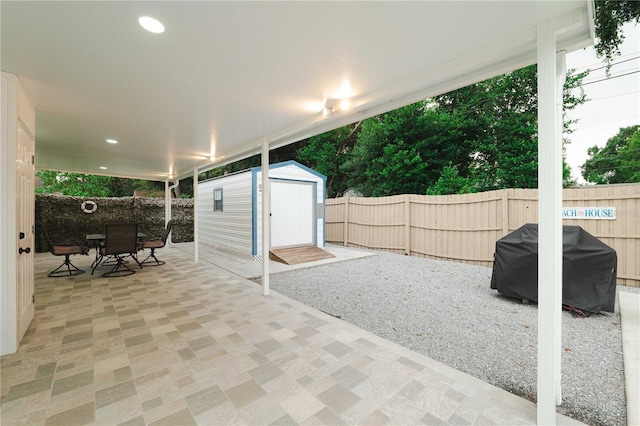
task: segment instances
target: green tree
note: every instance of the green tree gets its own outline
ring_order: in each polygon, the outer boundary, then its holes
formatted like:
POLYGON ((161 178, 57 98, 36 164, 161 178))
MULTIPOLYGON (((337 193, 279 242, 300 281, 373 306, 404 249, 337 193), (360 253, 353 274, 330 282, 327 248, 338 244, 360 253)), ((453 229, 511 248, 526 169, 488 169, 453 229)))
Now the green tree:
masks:
MULTIPOLYGON (((348 185, 366 196, 380 196, 404 193, 448 193, 481 191, 509 187, 533 188, 537 186, 537 69, 534 65, 469 86, 437 97, 431 101, 419 102, 364 121, 356 143, 341 169, 349 174, 348 185)), ((574 74, 571 70, 567 76, 564 92, 564 107, 568 111, 586 100, 580 85, 586 73, 574 74)), ((564 132, 570 135, 572 122, 565 115, 564 132)), ((570 175, 569 167, 565 165, 565 178, 570 175)), ((333 150, 327 155, 335 155, 333 150)))
POLYGON ((635 182, 639 182, 640 172, 640 149, 638 140, 640 139, 640 125, 632 126, 621 128, 618 133, 607 141, 604 147, 593 146, 587 150, 589 157, 581 167, 583 177, 589 182, 600 184, 609 184, 635 182))
POLYGON ((620 55, 619 46, 624 40, 624 35, 622 31, 623 24, 634 21, 640 24, 640 1, 636 0, 595 0, 595 33, 598 41, 594 47, 599 58, 603 58, 607 66, 607 73, 609 69, 613 58, 620 55))
POLYGON ((341 196, 348 187, 348 176, 345 170, 345 166, 350 160, 353 148, 356 142, 358 134, 361 128, 361 122, 341 127, 337 129, 315 136, 300 144, 296 152, 298 161, 303 164, 327 176, 327 180, 326 189, 328 197, 332 197, 341 196))
POLYGON ((438 195, 459 194, 476 192, 477 188, 474 180, 470 178, 460 176, 457 168, 451 165, 448 165, 443 168, 440 176, 434 185, 430 186, 427 190, 427 195, 438 195))
POLYGON ((628 146, 622 148, 620 152, 620 168, 621 174, 628 177, 628 182, 636 183, 640 182, 640 130, 635 132, 629 140, 628 146))
POLYGON ((436 182, 443 167, 448 164, 455 166, 463 173, 467 171, 470 160, 468 155, 471 138, 468 133, 474 132, 473 119, 465 119, 458 114, 447 114, 437 110, 429 102, 418 102, 364 121, 350 160, 343 168, 349 173, 349 186, 367 196, 381 196, 408 193, 424 194, 429 186, 436 182))
MULTIPOLYGON (((132 196, 135 189, 143 189, 164 191, 164 182, 128 179, 124 178, 105 176, 53 171, 47 170, 41 170, 36 172, 41 184, 35 189, 36 193, 50 194, 55 193, 68 196, 97 197, 119 197, 132 196)), ((184 182, 183 192, 188 196, 192 194, 192 186, 191 182, 184 182)))
POLYGON ((106 197, 111 195, 110 186, 113 178, 107 176, 89 175, 76 173, 49 171, 37 171, 36 176, 41 180, 41 185, 35 189, 36 193, 42 193, 46 194, 53 193, 58 193, 68 196, 99 197, 106 197))
MULTIPOLYGON (((512 187, 521 188, 537 188, 537 66, 533 65, 439 96, 435 99, 439 109, 451 114, 456 113, 475 118, 477 127, 473 133, 475 137, 469 154, 474 159, 468 174, 475 180, 475 188, 480 191, 512 187)), ((565 112, 585 102, 586 98, 580 84, 587 73, 574 74, 574 70, 569 70, 564 87, 563 96, 565 112)), ((570 135, 572 122, 565 113, 563 128, 565 135, 570 135)), ((564 172, 566 179, 570 174, 570 168, 565 163, 564 172)), ((565 143, 569 142, 565 136, 565 143)))
POLYGON ((131 185, 134 193, 136 190, 141 191, 151 191, 157 194, 162 193, 163 195, 165 188, 165 183, 160 181, 139 180, 137 179, 131 181, 131 185))

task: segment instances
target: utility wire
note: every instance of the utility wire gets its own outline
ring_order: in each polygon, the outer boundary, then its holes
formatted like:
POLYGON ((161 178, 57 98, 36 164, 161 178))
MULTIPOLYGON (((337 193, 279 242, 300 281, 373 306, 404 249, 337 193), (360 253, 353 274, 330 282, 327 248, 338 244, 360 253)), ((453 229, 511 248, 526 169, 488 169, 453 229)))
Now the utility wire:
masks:
POLYGON ((640 92, 640 90, 635 90, 637 91, 632 91, 619 94, 612 95, 601 97, 588 99, 586 102, 587 102, 606 99, 615 97, 624 96, 640 92))
POLYGON ((608 80, 611 80, 616 78, 634 74, 640 72, 640 70, 636 70, 631 72, 630 72, 602 79, 588 82, 586 83, 582 83, 582 86, 584 86, 600 82, 608 80))
MULTIPOLYGON (((620 70, 612 74, 606 75, 603 74, 597 75, 596 74, 592 75, 591 74, 584 78, 583 85, 587 83, 590 83, 594 81, 599 80, 614 78, 624 73, 635 71, 637 71, 640 67, 632 67, 634 68, 629 68, 622 70, 620 70)), ((640 61, 639 64, 640 66, 640 61)))
POLYGON ((580 123, 582 123, 579 127, 579 129, 575 129, 574 133, 578 131, 582 131, 586 129, 597 127, 601 127, 609 125, 615 123, 622 123, 627 122, 628 118, 638 117, 638 111, 632 111, 632 112, 625 114, 614 116, 604 117, 597 120, 587 121, 580 120, 580 123))
MULTIPOLYGON (((635 51, 633 52, 627 53, 618 57, 617 59, 624 59, 624 61, 616 62, 617 63, 612 63, 611 66, 614 66, 620 63, 625 62, 626 62, 626 57, 640 53, 640 51, 635 51)), ((589 65, 577 68, 576 67, 576 72, 580 72, 579 71, 588 69, 593 66, 597 66, 602 64, 604 62, 600 61, 589 65)), ((606 68, 606 65, 604 65, 597 69, 606 68)), ((592 72, 595 69, 591 69, 592 72)))
MULTIPOLYGON (((610 65, 613 66, 628 62, 634 60, 639 59, 640 57, 640 56, 635 56, 637 57, 630 58, 613 64, 610 65)), ((588 67, 589 72, 598 71, 598 70, 608 68, 605 66, 599 66, 601 67, 590 69, 588 67)))

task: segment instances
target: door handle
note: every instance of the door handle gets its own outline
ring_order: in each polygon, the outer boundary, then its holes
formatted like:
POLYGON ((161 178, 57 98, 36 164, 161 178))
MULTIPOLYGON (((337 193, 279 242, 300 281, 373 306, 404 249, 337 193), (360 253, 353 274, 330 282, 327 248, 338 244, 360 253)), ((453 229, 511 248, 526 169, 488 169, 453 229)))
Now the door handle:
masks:
POLYGON ((21 246, 19 249, 19 254, 25 253, 29 254, 31 250, 30 247, 28 247, 25 249, 24 250, 21 246))

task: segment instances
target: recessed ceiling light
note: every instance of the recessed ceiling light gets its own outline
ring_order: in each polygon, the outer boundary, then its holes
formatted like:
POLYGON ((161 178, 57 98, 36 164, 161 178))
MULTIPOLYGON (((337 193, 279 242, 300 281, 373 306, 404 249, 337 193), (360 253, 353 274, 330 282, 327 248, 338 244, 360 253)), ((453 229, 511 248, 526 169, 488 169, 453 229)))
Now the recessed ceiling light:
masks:
POLYGON ((108 168, 104 166, 102 166, 98 167, 102 170, 106 170, 108 168))
POLYGON ((118 142, 117 140, 113 139, 107 139, 106 142, 112 144, 117 144, 118 142))
POLYGON ((146 16, 141 16, 138 21, 141 26, 148 31, 155 33, 163 33, 165 29, 163 24, 159 21, 153 18, 146 16))

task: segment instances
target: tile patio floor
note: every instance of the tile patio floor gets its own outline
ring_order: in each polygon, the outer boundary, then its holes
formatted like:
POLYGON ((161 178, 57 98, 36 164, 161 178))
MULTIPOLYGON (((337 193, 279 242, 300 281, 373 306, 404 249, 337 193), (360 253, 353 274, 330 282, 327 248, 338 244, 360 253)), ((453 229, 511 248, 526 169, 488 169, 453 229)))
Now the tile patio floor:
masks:
MULTIPOLYGON (((274 292, 264 298, 258 285, 205 262, 194 263, 188 253, 169 247, 158 251, 159 258, 169 261, 163 266, 144 269, 129 277, 105 278, 87 273, 71 278, 49 278, 45 275, 62 261, 47 253, 36 255, 36 316, 18 352, 1 358, 1 425, 60 425, 88 424, 111 425, 177 425, 258 424, 262 425, 417 424, 535 424, 535 405, 511 394, 274 292)), ((92 257, 73 257, 74 264, 88 271, 92 257)), ((558 424, 580 424, 559 414, 558 424)))

